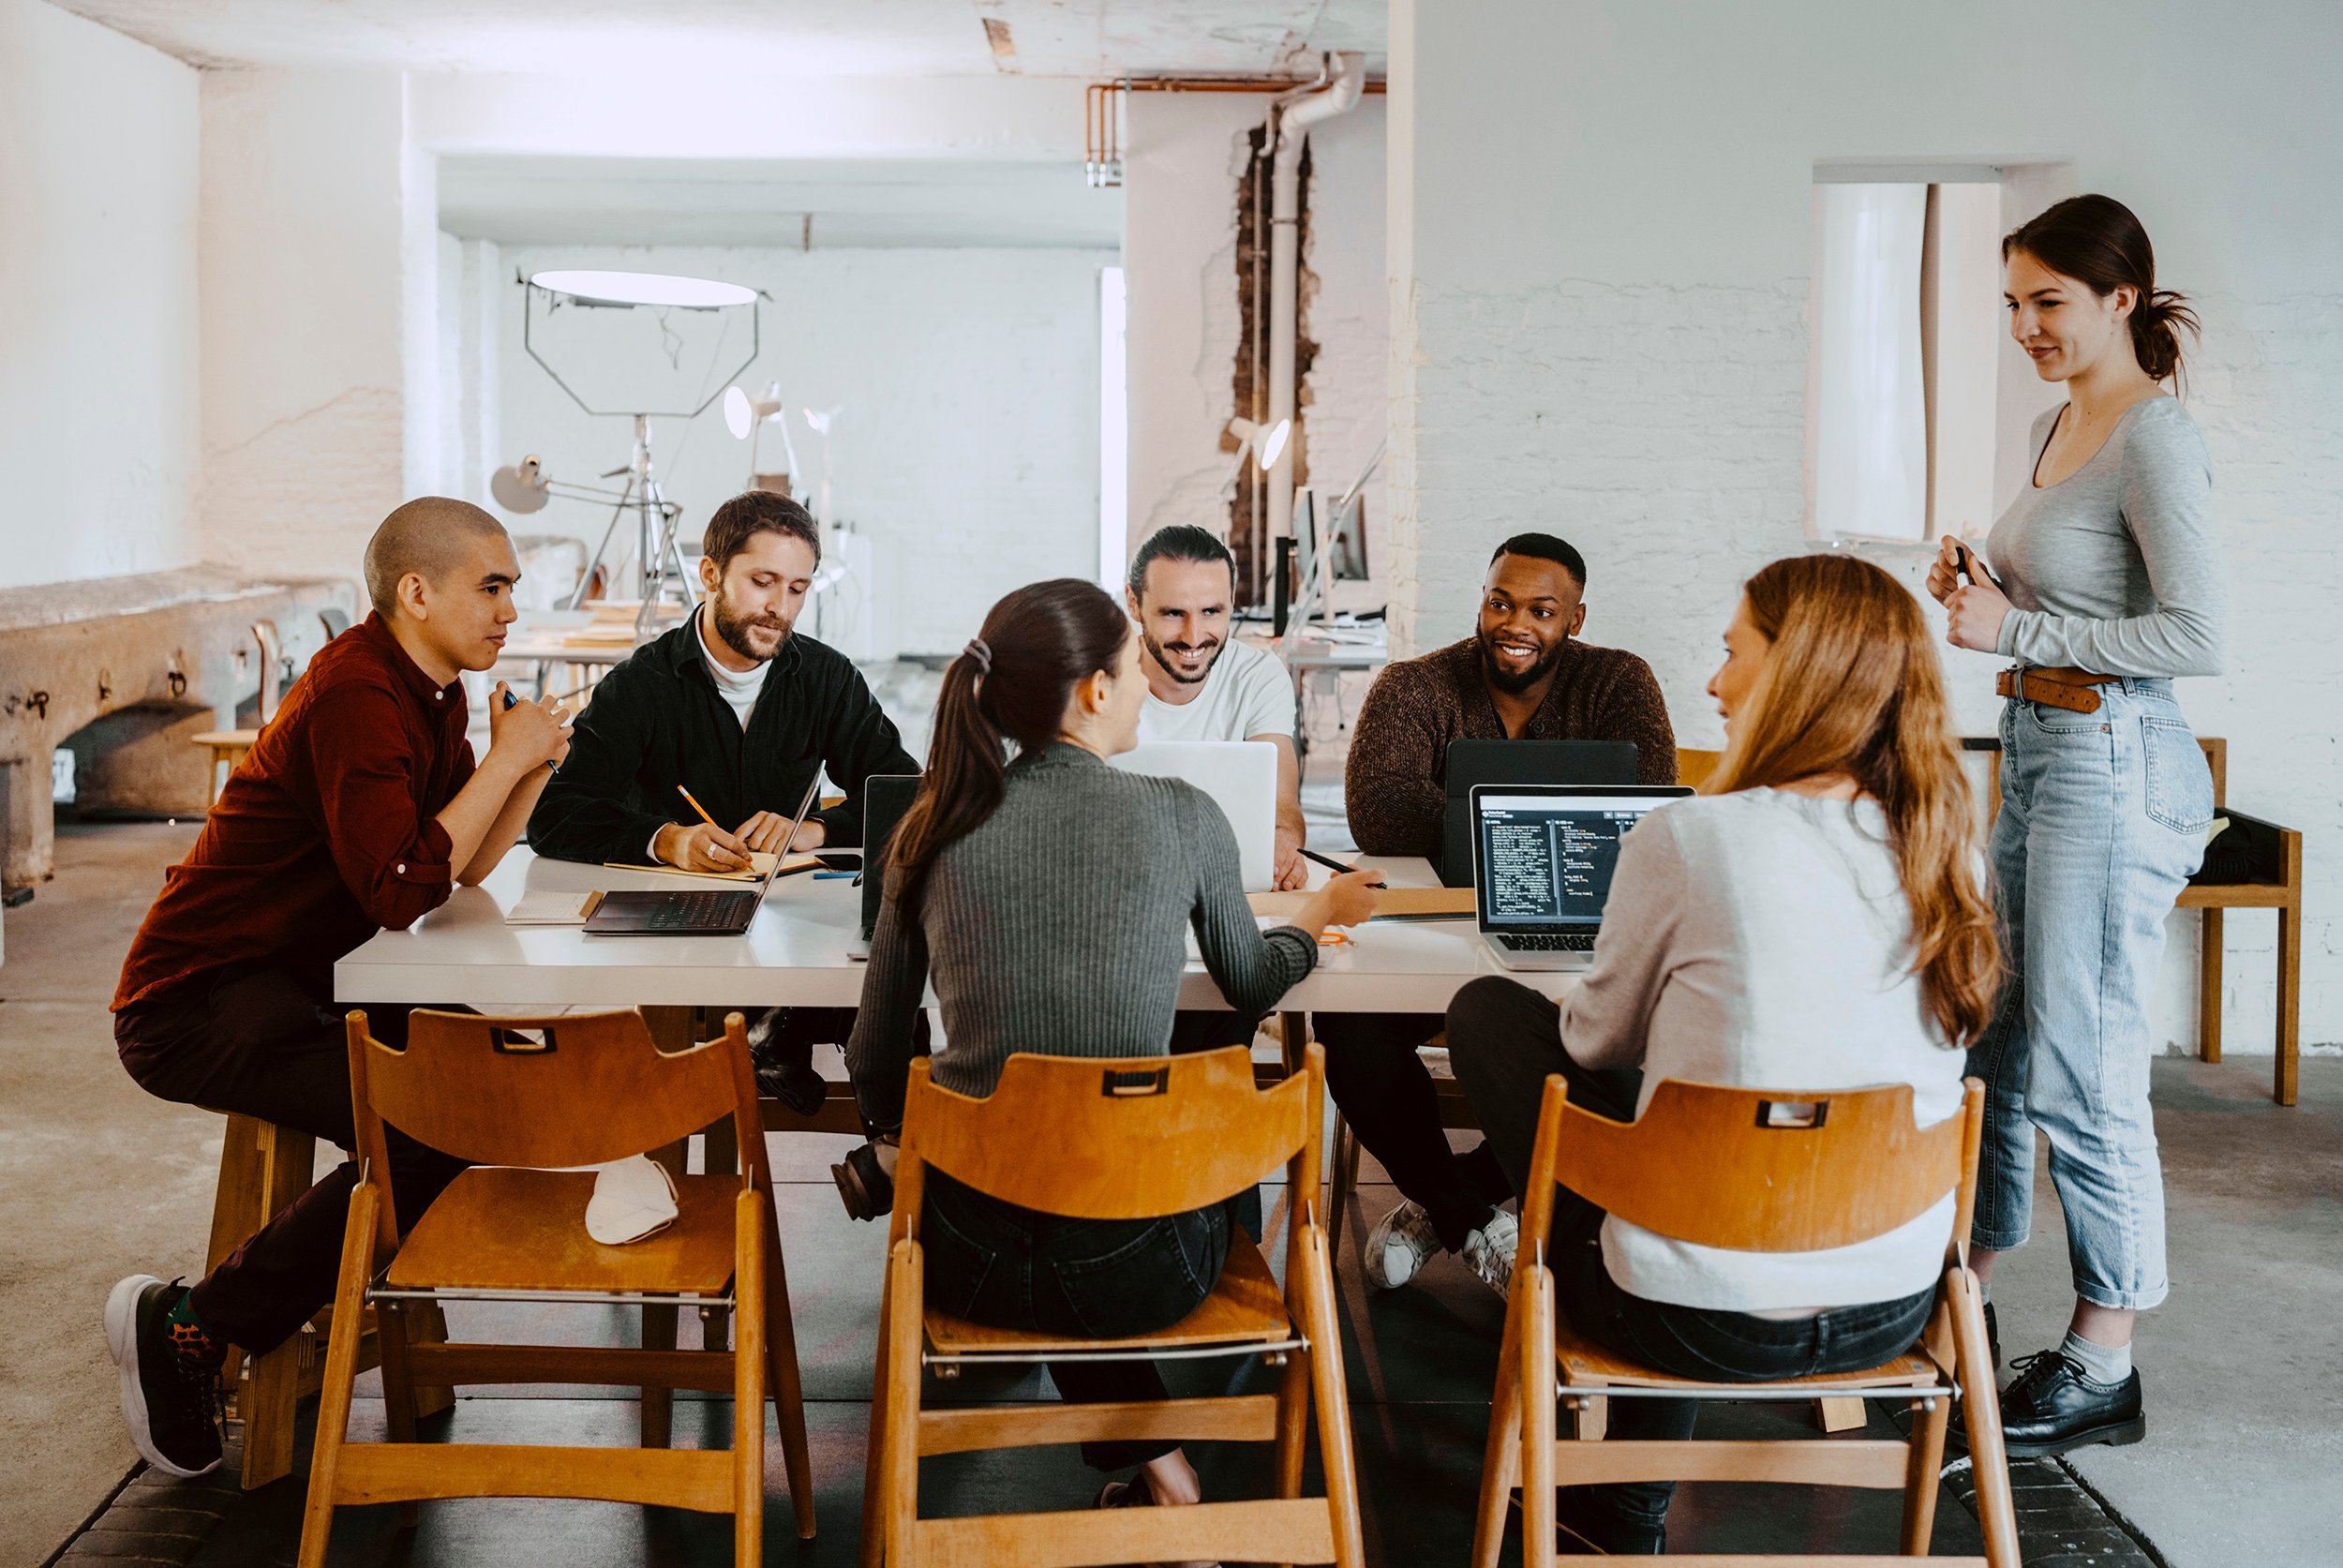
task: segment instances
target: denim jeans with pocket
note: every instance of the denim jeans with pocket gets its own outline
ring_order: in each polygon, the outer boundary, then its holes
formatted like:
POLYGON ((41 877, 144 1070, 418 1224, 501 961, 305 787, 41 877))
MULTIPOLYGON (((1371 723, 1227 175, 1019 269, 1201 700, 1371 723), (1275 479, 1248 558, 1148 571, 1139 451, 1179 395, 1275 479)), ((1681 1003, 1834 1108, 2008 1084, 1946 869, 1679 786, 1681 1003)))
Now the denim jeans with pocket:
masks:
MULTIPOLYGON (((989 1326, 1103 1340, 1166 1329, 1192 1313, 1215 1289, 1228 1255, 1231 1221, 1229 1202, 1152 1219, 1103 1221, 1065 1218, 1008 1204, 931 1171, 921 1227, 926 1302, 940 1311, 989 1326)), ((1155 1365, 1145 1361, 1050 1363, 1051 1377, 1068 1402, 1160 1401, 1169 1394, 1155 1365)), ((1084 1461, 1100 1471, 1126 1469, 1168 1454, 1180 1445, 1170 1440, 1083 1443, 1084 1461)))
POLYGON ((2022 1245, 2030 1233, 2037 1127, 2049 1141, 2049 1169, 2064 1207, 2074 1285, 2080 1298, 2111 1308, 2153 1308, 2168 1294, 2163 1187, 2148 1089, 2153 1038, 2148 1009, 2156 986, 2166 918, 2200 861, 2215 806, 2209 768, 2164 679, 2128 679, 2098 687, 2102 705, 2092 714, 2009 700, 2001 718, 2001 808, 1990 841, 2008 970, 1995 1023, 1970 1052, 1969 1071, 1988 1085, 1988 1114, 1972 1234, 1976 1246, 2001 1251, 2022 1245))

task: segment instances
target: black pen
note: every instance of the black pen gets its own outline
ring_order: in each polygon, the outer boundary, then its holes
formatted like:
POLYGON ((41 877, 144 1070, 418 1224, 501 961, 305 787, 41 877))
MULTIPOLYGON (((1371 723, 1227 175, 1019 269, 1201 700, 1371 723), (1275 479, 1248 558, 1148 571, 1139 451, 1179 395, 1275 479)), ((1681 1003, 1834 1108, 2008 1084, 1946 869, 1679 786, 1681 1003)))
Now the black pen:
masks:
POLYGON ((1358 868, 1306 848, 1300 848, 1299 853, 1306 858, 1336 873, 1347 874, 1355 872, 1358 868))

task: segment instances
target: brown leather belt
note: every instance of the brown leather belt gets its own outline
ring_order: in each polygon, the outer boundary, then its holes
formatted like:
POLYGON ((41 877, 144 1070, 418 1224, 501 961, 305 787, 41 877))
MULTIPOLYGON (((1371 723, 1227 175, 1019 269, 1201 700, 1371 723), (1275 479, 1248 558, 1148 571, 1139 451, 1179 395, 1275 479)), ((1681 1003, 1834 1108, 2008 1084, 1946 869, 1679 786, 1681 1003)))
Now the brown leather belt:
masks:
POLYGON ((1997 676, 1996 693, 2003 697, 2052 706, 2081 713, 2097 712, 2103 701, 2095 687, 2117 682, 2123 678, 2094 673, 2071 667, 2027 667, 2006 669, 1997 676))

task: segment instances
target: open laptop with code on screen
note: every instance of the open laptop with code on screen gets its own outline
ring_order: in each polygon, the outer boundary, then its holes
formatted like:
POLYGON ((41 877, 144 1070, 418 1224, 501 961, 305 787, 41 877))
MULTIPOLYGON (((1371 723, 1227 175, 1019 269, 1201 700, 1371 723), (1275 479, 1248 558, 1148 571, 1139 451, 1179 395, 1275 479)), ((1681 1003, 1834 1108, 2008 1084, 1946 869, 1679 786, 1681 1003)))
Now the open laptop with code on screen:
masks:
POLYGON ((1694 793, 1682 786, 1478 785, 1471 790, 1477 918, 1480 933, 1500 962, 1509 969, 1551 971, 1584 967, 1590 961, 1622 840, 1649 812, 1666 801, 1694 793))

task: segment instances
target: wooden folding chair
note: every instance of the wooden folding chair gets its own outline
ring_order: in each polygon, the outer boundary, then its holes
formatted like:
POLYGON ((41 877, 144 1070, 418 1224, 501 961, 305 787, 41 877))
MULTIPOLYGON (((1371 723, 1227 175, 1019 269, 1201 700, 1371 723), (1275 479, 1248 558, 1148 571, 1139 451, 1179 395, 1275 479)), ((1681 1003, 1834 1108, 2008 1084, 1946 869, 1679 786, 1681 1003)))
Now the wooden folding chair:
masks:
POLYGON ((1322 1052, 1310 1044, 1300 1072, 1260 1090, 1246 1047, 1131 1061, 1012 1055, 990 1098, 976 1101, 934 1086, 925 1058, 912 1064, 882 1309, 859 1561, 867 1568, 886 1563, 1072 1565, 1201 1558, 1354 1565, 1364 1561, 1331 1265, 1316 1210, 1321 1160, 1322 1052), (1281 1292, 1258 1247, 1238 1232, 1215 1292, 1186 1320, 1157 1334, 1098 1341, 984 1327, 924 1307, 921 1205, 930 1167, 1006 1202, 1080 1219, 1139 1219, 1199 1208, 1241 1191, 1283 1161, 1291 1183, 1286 1288, 1281 1292), (930 1454, 1143 1438, 1274 1442, 1275 1498, 1172 1507, 920 1519, 918 1505, 918 1459, 930 1454), (963 1366, 1043 1362, 1067 1355, 1135 1360, 1261 1355, 1283 1370, 1277 1394, 1146 1402, 922 1408, 922 1371, 954 1377, 963 1366), (1327 1496, 1302 1498, 1305 1436, 1314 1397, 1327 1496))
MULTIPOLYGON (((1512 1282, 1475 1533, 1475 1568, 1497 1563, 1513 1487, 1520 1486, 1525 1566, 1553 1563, 1556 1486, 1651 1480, 1789 1482, 1904 1491, 1902 1556, 1925 1556, 1929 1550, 1950 1400, 1967 1389, 1964 1410, 1985 1556, 1944 1561, 2012 1568, 2021 1561, 1978 1285, 1964 1263, 1983 1119, 1983 1085, 1968 1080, 1962 1113, 1924 1130, 1914 1125, 1910 1085, 1801 1094, 1663 1082, 1634 1124, 1616 1123, 1569 1104, 1562 1078, 1547 1079, 1512 1282), (1560 1183, 1613 1216, 1664 1236, 1699 1245, 1759 1252, 1806 1251, 1854 1245, 1907 1224, 1953 1193, 1955 1211, 1936 1307, 1918 1346, 1879 1366, 1850 1373, 1752 1384, 1691 1382, 1609 1353, 1557 1320, 1554 1279, 1544 1252, 1560 1183), (1821 1394, 1906 1402, 1914 1413, 1908 1440, 1556 1441, 1557 1395, 1581 1416, 1581 1439, 1599 1436, 1589 1419, 1599 1399, 1660 1396, 1706 1399, 1804 1400, 1821 1394)), ((1692 1556, 1670 1561, 1716 1563, 1888 1564, 1897 1557, 1820 1555, 1776 1558, 1692 1556)))
POLYGON ((369 1038, 363 1011, 348 1015, 353 1107, 364 1167, 346 1229, 300 1552, 300 1568, 321 1568, 336 1506, 441 1498, 524 1496, 597 1499, 733 1514, 737 1564, 762 1562, 765 1396, 771 1380, 798 1532, 811 1539, 814 1525, 800 1385, 765 1147, 742 1018, 731 1014, 719 1039, 663 1054, 637 1013, 499 1019, 418 1009, 410 1015, 409 1048, 396 1052, 369 1038), (435 1386, 531 1382, 636 1385, 646 1391, 641 1449, 416 1442, 415 1391, 435 1386), (628 1246, 601 1246, 584 1229, 595 1174, 581 1169, 677 1142, 722 1117, 730 1117, 747 1171, 739 1176, 676 1175, 679 1214, 669 1228, 628 1246), (632 1304, 644 1308, 647 1345, 640 1349, 419 1342, 409 1321, 417 1305, 453 1299, 632 1304), (402 1242, 395 1231, 383 1123, 473 1164, 444 1190, 402 1242), (733 1450, 670 1451, 654 1426, 652 1394, 681 1387, 734 1396, 733 1450), (347 1433, 362 1306, 376 1307, 390 1442, 350 1444, 347 1433), (674 1350, 673 1315, 681 1298, 737 1307, 734 1349, 674 1350), (664 1313, 666 1344, 654 1348, 653 1318, 664 1313))

